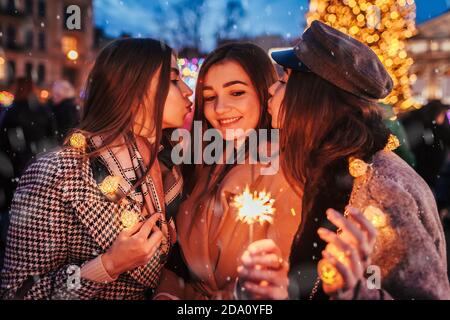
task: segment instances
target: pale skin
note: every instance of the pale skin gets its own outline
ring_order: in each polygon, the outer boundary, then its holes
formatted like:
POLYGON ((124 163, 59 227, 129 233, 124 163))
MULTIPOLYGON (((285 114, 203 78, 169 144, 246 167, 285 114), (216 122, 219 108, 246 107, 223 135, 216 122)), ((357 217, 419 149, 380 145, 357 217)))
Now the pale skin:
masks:
MULTIPOLYGON (((327 219, 334 225, 343 231, 338 235, 323 227, 318 230, 318 236, 328 244, 322 254, 322 259, 334 266, 342 276, 343 282, 336 285, 323 285, 323 291, 332 298, 344 292, 353 292, 359 280, 363 279, 365 270, 370 264, 370 257, 373 252, 376 236, 376 230, 358 209, 348 207, 349 214, 347 218, 333 209, 327 209, 327 219), (336 257, 344 254, 348 263, 342 263, 336 257)), ((280 300, 288 298, 288 277, 289 265, 281 257, 281 252, 278 246, 271 240, 266 239, 252 243, 240 259, 242 263, 238 270, 240 282, 246 290, 246 295, 251 299, 275 299, 280 300)), ((269 112, 272 116, 272 127, 279 128, 282 121, 282 116, 279 111, 285 94, 286 84, 291 71, 287 69, 282 78, 268 89, 272 97, 269 101, 269 112)))
MULTIPOLYGON (((112 278, 116 278, 121 274, 147 264, 155 254, 163 239, 163 235, 156 225, 156 222, 160 219, 160 214, 155 214, 147 220, 122 231, 109 249, 101 256, 102 262, 107 272, 112 278)), ((173 54, 171 62, 170 85, 168 95, 164 107, 162 129, 182 127, 186 115, 190 112, 193 103, 188 99, 193 93, 191 89, 180 79, 179 72, 175 56, 173 54)), ((154 135, 154 126, 151 114, 152 107, 152 99, 147 99, 143 107, 148 109, 147 113, 140 111, 138 114, 134 128, 138 148, 145 162, 148 163, 150 158, 150 152, 144 139, 151 139, 154 135), (143 117, 145 113, 148 117, 143 117)), ((160 71, 153 78, 149 88, 148 97, 155 97, 157 79, 160 77, 160 71)))
POLYGON ((261 107, 257 93, 248 74, 245 71, 237 62, 231 61, 225 61, 212 66, 208 71, 205 77, 205 82, 203 94, 204 102, 204 115, 211 125, 218 130, 224 139, 231 140, 242 138, 237 135, 226 136, 226 129, 235 130, 240 129, 244 131, 256 128, 259 121, 261 107))

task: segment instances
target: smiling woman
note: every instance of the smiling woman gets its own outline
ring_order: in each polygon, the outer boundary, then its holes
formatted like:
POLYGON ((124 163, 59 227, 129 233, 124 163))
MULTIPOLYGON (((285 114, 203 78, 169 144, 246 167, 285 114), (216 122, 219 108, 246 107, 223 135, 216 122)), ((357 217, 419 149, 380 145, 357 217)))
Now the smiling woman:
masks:
MULTIPOLYGON (((185 190, 188 196, 181 205, 176 221, 178 232, 178 240, 182 255, 192 277, 183 282, 176 273, 174 268, 164 272, 157 297, 189 299, 232 299, 237 277, 238 259, 252 237, 276 239, 282 243, 282 254, 287 260, 295 231, 300 222, 301 196, 292 190, 281 171, 277 171, 269 175, 263 175, 264 169, 272 164, 235 163, 229 164, 218 163, 208 164, 204 162, 187 168, 184 181, 189 185, 185 190), (244 191, 260 194, 268 194, 274 209, 273 223, 265 222, 258 224, 250 231, 246 224, 238 221, 239 209, 234 199, 244 191)), ((267 112, 268 88, 275 80, 274 68, 267 54, 260 48, 252 44, 242 43, 232 43, 216 50, 207 57, 200 72, 196 90, 196 108, 194 120, 202 124, 202 130, 217 130, 228 144, 249 156, 236 141, 243 137, 236 135, 228 136, 226 130, 270 129, 270 117, 267 112)), ((269 144, 273 162, 279 161, 275 143, 272 140, 269 144)), ((203 140, 201 149, 204 154, 208 145, 203 140)), ((247 135, 243 135, 245 141, 244 148, 250 139, 247 135)), ((200 147, 193 145, 192 150, 200 147)), ((263 144, 259 140, 259 148, 263 144)))
POLYGON ((255 128, 259 121, 261 111, 257 92, 251 83, 251 79, 242 67, 236 62, 231 60, 212 66, 205 77, 205 85, 203 86, 204 112, 206 118, 222 135, 226 140, 237 139, 234 135, 230 136, 226 134, 226 129, 243 129, 244 131, 255 128))

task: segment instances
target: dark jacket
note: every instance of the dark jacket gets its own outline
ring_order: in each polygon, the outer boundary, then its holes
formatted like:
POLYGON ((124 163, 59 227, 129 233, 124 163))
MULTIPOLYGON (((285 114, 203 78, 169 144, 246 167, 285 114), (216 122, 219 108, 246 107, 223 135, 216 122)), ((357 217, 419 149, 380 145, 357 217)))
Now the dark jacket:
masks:
POLYGON ((73 129, 77 127, 80 121, 80 116, 79 105, 78 107, 74 98, 72 99, 66 99, 62 101, 58 104, 50 103, 50 109, 52 117, 52 122, 56 138, 60 145, 63 143, 65 138, 71 129, 73 129))

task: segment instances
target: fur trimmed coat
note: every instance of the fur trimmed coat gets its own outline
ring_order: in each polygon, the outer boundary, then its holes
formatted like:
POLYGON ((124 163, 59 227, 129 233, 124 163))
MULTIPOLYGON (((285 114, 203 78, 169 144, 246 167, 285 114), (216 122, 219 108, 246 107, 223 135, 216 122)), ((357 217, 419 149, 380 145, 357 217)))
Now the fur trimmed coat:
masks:
MULTIPOLYGON (((377 237, 374 252, 370 258, 372 269, 378 271, 380 277, 379 286, 372 286, 371 277, 360 280, 355 290, 338 295, 337 299, 385 300, 390 299, 413 299, 417 300, 430 299, 450 299, 450 288, 447 273, 446 246, 443 229, 438 213, 434 196, 427 184, 411 167, 393 152, 383 150, 376 153, 373 157, 365 174, 354 179, 349 205, 358 209, 373 223, 377 230, 377 237)), ((293 267, 291 262, 291 297, 306 296, 311 289, 304 294, 301 287, 303 282, 301 267, 308 265, 303 262, 293 267), (300 276, 294 276, 297 272, 300 276)), ((310 244, 298 243, 293 246, 293 252, 297 253, 310 244)), ((317 259, 315 263, 309 262, 309 272, 314 272, 317 264, 317 259)))

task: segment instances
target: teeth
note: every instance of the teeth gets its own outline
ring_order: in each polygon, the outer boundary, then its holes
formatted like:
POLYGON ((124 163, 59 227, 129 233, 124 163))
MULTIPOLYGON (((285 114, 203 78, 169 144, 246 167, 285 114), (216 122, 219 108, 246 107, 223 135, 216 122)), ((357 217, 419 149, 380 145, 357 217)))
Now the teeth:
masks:
POLYGON ((224 120, 220 120, 220 123, 223 124, 229 124, 235 122, 241 118, 239 117, 235 117, 237 118, 232 118, 224 120))

